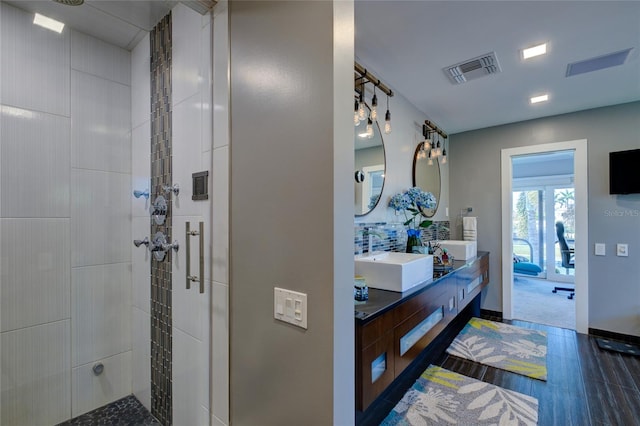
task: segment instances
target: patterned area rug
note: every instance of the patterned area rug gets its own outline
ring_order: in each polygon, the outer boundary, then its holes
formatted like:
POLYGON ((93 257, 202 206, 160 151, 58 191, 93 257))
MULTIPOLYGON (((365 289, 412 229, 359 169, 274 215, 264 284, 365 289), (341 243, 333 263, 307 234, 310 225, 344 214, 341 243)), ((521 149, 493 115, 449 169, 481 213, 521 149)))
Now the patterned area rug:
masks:
POLYGON ((466 359, 529 377, 546 381, 547 377, 546 359, 547 351, 547 337, 545 332, 477 318, 473 317, 466 325, 447 350, 449 354, 466 359))
POLYGON ((467 377, 436 366, 430 366, 421 376, 380 425, 386 426, 399 425, 448 425, 453 424, 466 425, 536 425, 538 417, 538 402, 536 398, 467 377))

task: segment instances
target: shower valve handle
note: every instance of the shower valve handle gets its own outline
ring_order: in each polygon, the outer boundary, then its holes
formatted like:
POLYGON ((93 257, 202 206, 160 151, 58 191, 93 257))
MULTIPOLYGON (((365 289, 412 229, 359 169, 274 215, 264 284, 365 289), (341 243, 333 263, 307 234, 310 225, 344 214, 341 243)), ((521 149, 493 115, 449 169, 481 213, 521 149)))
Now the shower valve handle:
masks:
POLYGON ((134 194, 135 198, 140 198, 141 196, 147 199, 149 198, 149 190, 147 189, 143 191, 138 190, 134 190, 133 192, 133 196, 134 194))
POLYGON ((148 237, 146 237, 142 240, 134 240, 134 244, 136 247, 140 247, 140 245, 144 245, 148 247, 150 242, 149 241, 148 237))

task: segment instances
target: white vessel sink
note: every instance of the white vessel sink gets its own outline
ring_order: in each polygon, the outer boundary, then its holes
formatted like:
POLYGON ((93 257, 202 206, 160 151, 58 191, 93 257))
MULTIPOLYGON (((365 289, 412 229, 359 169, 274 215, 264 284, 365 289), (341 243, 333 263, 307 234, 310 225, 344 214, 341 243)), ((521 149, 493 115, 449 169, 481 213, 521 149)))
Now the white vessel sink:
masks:
POLYGON ((425 281, 433 278, 433 256, 424 254, 388 252, 379 252, 368 255, 357 255, 355 258, 355 274, 360 275, 364 277, 368 286, 374 288, 400 292, 405 291, 425 281))
POLYGON ((448 240, 437 240, 432 242, 431 244, 438 243, 442 249, 446 249, 449 255, 453 255, 455 259, 460 260, 466 260, 474 258, 477 256, 477 241, 448 240))

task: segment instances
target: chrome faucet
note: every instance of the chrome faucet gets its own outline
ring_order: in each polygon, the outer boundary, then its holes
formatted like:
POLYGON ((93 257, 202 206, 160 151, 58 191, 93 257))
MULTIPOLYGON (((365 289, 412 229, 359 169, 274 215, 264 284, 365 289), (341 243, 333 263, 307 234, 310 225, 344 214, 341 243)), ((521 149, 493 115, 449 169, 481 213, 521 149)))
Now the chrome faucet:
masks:
POLYGON ((368 236, 368 250, 370 255, 374 252, 373 248, 374 246, 373 242, 375 237, 379 239, 382 244, 383 241, 384 233, 381 232, 376 230, 376 228, 368 228, 366 229, 366 233, 368 236))

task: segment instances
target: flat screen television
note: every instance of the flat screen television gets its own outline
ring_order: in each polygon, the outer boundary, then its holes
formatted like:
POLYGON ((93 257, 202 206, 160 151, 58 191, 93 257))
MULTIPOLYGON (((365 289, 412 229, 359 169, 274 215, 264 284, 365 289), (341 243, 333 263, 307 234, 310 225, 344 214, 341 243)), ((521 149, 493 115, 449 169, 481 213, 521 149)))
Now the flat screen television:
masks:
POLYGON ((640 149, 614 152, 609 152, 609 174, 610 194, 629 194, 640 193, 640 149))

